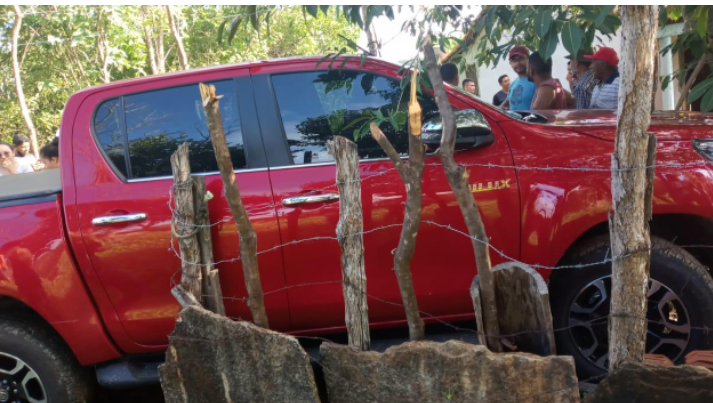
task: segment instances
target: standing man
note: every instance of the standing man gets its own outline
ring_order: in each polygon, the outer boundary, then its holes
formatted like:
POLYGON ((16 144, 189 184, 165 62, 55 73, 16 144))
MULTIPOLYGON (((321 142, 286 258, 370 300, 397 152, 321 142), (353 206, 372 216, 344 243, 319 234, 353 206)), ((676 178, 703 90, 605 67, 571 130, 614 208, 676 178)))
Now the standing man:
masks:
POLYGON ((493 98, 493 105, 497 106, 501 106, 507 99, 509 91, 510 85, 510 80, 507 75, 503 75, 498 78, 498 82, 502 89, 495 94, 493 98))
POLYGON ((29 152, 30 148, 30 142, 29 138, 25 135, 19 133, 14 135, 13 139, 14 157, 15 161, 20 165, 26 165, 30 167, 30 172, 33 171, 32 167, 37 163, 37 159, 34 155, 29 152))
MULTIPOLYGON (((576 109, 588 109, 590 105, 593 90, 598 81, 594 79, 594 73, 590 68, 591 64, 590 60, 586 59, 587 56, 591 56, 591 53, 579 52, 578 53, 575 59, 571 60, 571 65, 573 77, 572 95, 574 96, 576 104, 575 105, 576 109)), ((571 55, 566 57, 571 59, 571 55)))
POLYGON ((462 84, 462 88, 467 92, 475 95, 476 89, 475 81, 469 78, 467 78, 463 80, 462 84))
POLYGON ((534 52, 529 57, 529 62, 528 71, 529 75, 537 86, 537 89, 532 101, 531 109, 536 110, 560 110, 567 109, 568 105, 568 98, 567 93, 558 79, 552 77, 552 58, 544 60, 538 52, 534 52))
POLYGON ((459 75, 457 66, 453 63, 448 62, 440 66, 440 71, 443 81, 449 84, 454 87, 457 87, 459 84, 459 75))
POLYGON ((502 106, 505 109, 509 109, 514 111, 519 110, 530 110, 532 99, 535 93, 536 87, 534 83, 527 77, 528 69, 528 59, 530 52, 525 46, 517 45, 512 48, 509 53, 509 62, 518 77, 511 85, 507 100, 502 106))
POLYGON ((607 47, 602 47, 591 56, 585 55, 585 59, 592 60, 591 69, 593 73, 593 78, 600 82, 593 88, 589 109, 617 109, 618 105, 619 80, 618 61, 618 55, 614 49, 607 47))

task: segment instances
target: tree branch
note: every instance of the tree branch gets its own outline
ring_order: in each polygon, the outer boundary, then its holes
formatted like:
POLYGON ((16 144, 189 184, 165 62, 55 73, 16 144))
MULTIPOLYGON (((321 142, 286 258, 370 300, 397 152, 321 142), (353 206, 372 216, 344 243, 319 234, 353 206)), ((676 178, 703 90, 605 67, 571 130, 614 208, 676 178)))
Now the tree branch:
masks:
POLYGON ((442 134, 440 146, 435 154, 440 158, 448 181, 459 205, 470 236, 476 262, 480 284, 484 329, 480 329, 485 333, 487 346, 493 351, 498 352, 502 351, 499 335, 499 327, 494 284, 488 246, 488 239, 482 219, 474 198, 468 187, 469 173, 462 167, 457 165, 453 157, 457 132, 454 112, 449 102, 431 43, 428 39, 424 46, 424 52, 427 72, 434 90, 436 100, 442 120, 442 134))

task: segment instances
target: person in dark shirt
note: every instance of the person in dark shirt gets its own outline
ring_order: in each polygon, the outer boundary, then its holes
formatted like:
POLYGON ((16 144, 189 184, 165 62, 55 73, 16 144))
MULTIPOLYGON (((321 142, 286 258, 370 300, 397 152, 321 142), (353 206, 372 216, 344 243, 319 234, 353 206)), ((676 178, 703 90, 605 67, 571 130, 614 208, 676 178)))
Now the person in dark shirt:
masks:
POLYGON ((510 78, 505 74, 498 78, 498 82, 502 89, 494 95, 493 100, 493 105, 498 106, 502 105, 507 99, 510 86, 510 78))
POLYGON ((440 66, 440 71, 441 75, 444 82, 449 84, 454 87, 457 87, 459 83, 459 74, 457 66, 453 63, 448 62, 440 66))

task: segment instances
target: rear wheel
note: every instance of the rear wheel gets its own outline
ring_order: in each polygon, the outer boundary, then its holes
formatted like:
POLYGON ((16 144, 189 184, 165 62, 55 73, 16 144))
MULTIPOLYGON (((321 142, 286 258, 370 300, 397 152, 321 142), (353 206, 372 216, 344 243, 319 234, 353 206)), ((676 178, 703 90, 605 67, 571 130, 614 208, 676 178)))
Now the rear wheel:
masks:
MULTIPOLYGON (((693 350, 710 349, 713 345, 713 335, 705 331, 706 327, 713 327, 713 282, 705 267, 686 251, 672 243, 652 237, 651 268, 646 316, 649 321, 646 345, 647 353, 662 354, 678 363, 683 362, 687 353, 693 350)), ((611 263, 576 269, 564 269, 554 272, 550 283, 553 317, 558 353, 574 357, 580 379, 586 379, 604 374, 608 366, 608 320, 611 298, 611 263)), ((608 237, 600 237, 592 240, 578 248, 567 260, 566 264, 590 264, 603 261, 610 256, 608 237)))
POLYGON ((91 373, 79 365, 71 353, 58 336, 45 326, 23 316, 11 315, 13 316, 0 316, 0 403, 82 403, 91 401, 92 381, 91 373))

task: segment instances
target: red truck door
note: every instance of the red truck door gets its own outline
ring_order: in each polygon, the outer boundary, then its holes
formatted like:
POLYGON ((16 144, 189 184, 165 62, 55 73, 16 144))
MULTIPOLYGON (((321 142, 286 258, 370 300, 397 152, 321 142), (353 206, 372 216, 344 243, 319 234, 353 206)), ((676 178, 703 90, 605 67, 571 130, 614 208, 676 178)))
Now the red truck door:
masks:
MULTIPOLYGON (((387 70, 376 73, 349 69, 358 67, 358 63, 348 64, 344 71, 315 71, 313 61, 300 67, 310 71, 281 72, 279 67, 255 68, 252 73, 262 132, 265 139, 274 197, 278 203, 278 220, 281 233, 292 325, 296 331, 344 326, 344 308, 341 282, 340 249, 334 237, 339 215, 334 163, 325 146, 327 140, 334 135, 343 135, 353 139, 352 132, 360 126, 349 126, 355 119, 378 110, 385 114, 395 110, 405 110, 408 93, 402 98, 399 80, 381 74, 390 74, 387 70)), ((362 161, 360 165, 364 226, 365 258, 370 322, 384 324, 405 319, 398 286, 393 270, 393 251, 397 245, 403 219, 404 185, 376 142, 368 135, 357 142, 362 161)), ((423 222, 420 228, 412 272, 421 311, 441 317, 472 318, 472 304, 469 297, 469 286, 476 273, 472 248, 468 238, 433 224, 423 222)), ((477 193, 488 232, 494 245, 511 256, 519 256, 519 197, 513 169, 471 167, 471 174, 477 193), (488 193, 488 183, 508 183, 494 187, 488 193)), ((427 166, 423 191, 423 220, 465 231, 464 221, 440 166, 427 166)), ((459 154, 459 161, 512 166, 512 160, 505 138, 494 123, 494 143, 486 147, 459 154)), ((383 128, 398 151, 405 153, 408 148, 407 133, 384 123, 383 128)), ((437 116, 437 109, 433 100, 423 99, 424 118, 437 116)), ((426 164, 438 164, 438 158, 428 157, 426 164)), ((502 262, 501 258, 492 253, 494 263, 502 262)))
MULTIPOLYGON (((263 147, 259 134, 248 70, 214 72, 197 76, 172 78, 129 87, 114 87, 89 97, 79 114, 92 118, 75 128, 73 157, 76 186, 76 210, 86 253, 103 290, 92 289, 110 327, 117 321, 132 343, 148 346, 165 345, 167 334, 172 331, 179 307, 169 291, 180 278, 180 261, 171 245, 169 195, 173 183, 169 157, 182 142, 189 141, 193 174, 205 174, 208 189, 215 197, 209 204, 215 259, 218 265, 228 315, 235 318, 251 318, 243 299, 246 295, 241 266, 238 258, 238 235, 225 199, 204 116, 197 82, 212 82, 223 97, 220 104, 225 130, 242 196, 258 236, 258 248, 265 249, 279 245, 279 237, 263 147)), ((284 287, 282 255, 278 252, 259 255, 264 291, 279 290, 267 294, 266 303, 271 326, 278 330, 289 330, 289 315, 284 287)), ((131 352, 128 340, 122 347, 131 352)), ((112 334, 120 333, 114 325, 112 334)))

